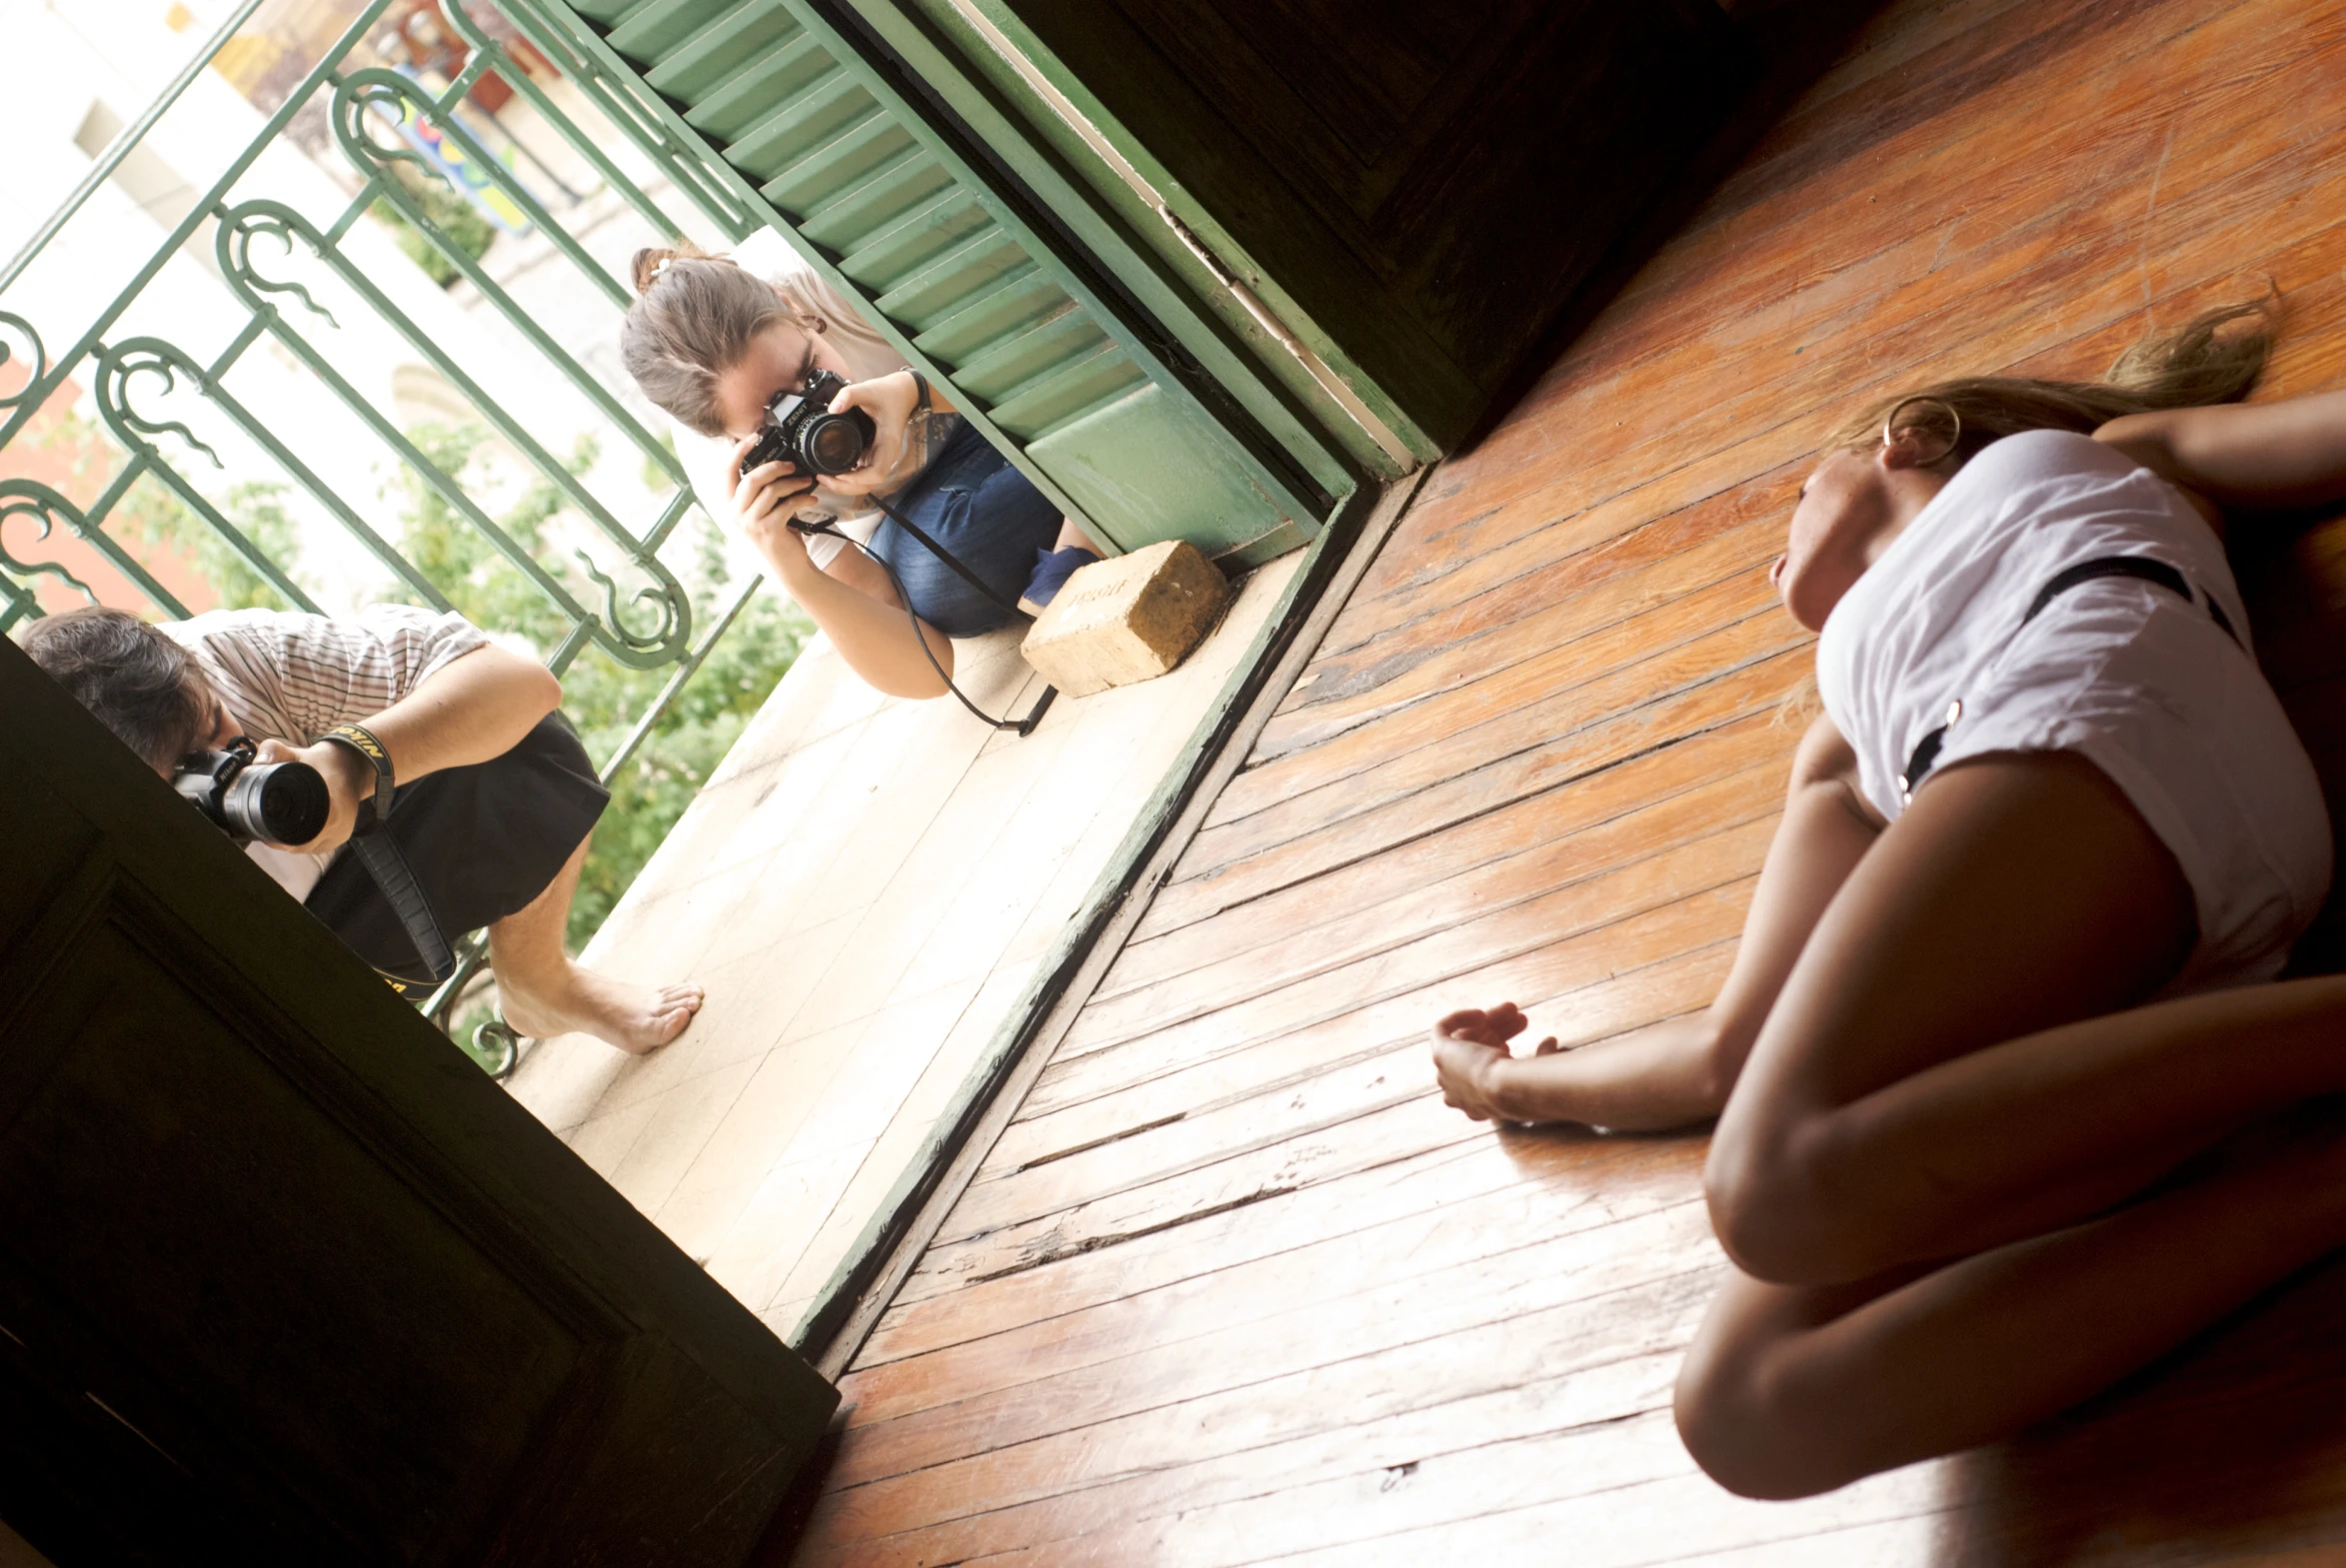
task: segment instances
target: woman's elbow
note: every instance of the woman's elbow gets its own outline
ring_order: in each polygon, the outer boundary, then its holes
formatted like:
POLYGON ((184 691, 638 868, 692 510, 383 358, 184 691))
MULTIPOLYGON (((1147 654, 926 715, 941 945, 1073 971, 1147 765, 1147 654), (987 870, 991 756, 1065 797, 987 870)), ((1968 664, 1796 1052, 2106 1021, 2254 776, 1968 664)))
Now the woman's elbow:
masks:
POLYGON ((560 710, 565 694, 560 679, 550 669, 533 663, 534 677, 533 683, 532 706, 538 708, 540 718, 560 710))
POLYGON ((2118 451, 2142 467, 2170 481, 2178 478, 2179 462, 2176 452, 2177 415, 2193 412, 2188 410, 2161 410, 2121 417, 2103 424, 2093 432, 2093 439, 2118 451))

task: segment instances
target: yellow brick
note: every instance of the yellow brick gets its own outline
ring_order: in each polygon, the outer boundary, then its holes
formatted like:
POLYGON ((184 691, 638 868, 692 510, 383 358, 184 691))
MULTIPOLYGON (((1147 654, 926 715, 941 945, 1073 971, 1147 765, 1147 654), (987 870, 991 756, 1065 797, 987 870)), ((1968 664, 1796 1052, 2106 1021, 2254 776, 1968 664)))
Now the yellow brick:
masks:
POLYGON ((1175 668, 1212 627, 1227 601, 1228 587, 1220 572, 1187 542, 1170 541, 1084 567, 1070 578, 1027 637, 1022 650, 1032 666, 1068 696, 1079 697, 1163 675, 1175 668))

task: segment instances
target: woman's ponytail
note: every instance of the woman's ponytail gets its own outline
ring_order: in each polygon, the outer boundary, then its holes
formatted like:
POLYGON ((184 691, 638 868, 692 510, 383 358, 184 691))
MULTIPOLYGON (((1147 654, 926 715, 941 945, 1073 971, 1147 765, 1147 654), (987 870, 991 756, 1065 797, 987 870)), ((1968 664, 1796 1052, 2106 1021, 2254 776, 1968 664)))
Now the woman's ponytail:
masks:
POLYGON ((719 437, 725 433, 717 411, 716 386, 719 377, 743 360, 759 335, 774 325, 810 327, 771 285, 728 259, 710 257, 685 243, 676 248, 640 248, 631 260, 631 281, 639 296, 630 309, 622 333, 622 362, 649 399, 681 422, 704 436, 719 437))
POLYGON ((2139 343, 2119 358, 2105 381, 2088 383, 1996 377, 1959 378, 1915 389, 1883 402, 1836 433, 1837 444, 1868 447, 1879 439, 1882 424, 1900 404, 1930 398, 1951 407, 1961 419, 1961 436, 1953 455, 1958 465, 2000 438, 2032 430, 2055 429, 2087 434, 2122 415, 2238 401, 2252 389, 2263 370, 2276 332, 2276 310, 2264 302, 2225 306, 2204 312, 2175 333, 2139 343), (2225 331, 2240 321, 2255 323, 2243 331, 2225 331))
POLYGON ((679 259, 698 259, 703 255, 688 245, 677 248, 643 248, 636 251, 631 262, 631 283, 638 297, 648 295, 670 265, 679 259))

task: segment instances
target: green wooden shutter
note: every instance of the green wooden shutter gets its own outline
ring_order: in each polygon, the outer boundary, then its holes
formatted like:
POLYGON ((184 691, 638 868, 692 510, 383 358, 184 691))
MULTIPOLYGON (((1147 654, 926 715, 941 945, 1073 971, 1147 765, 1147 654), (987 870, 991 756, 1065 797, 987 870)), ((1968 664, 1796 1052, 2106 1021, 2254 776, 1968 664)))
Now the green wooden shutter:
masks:
POLYGON ((1350 482, 1323 450, 1297 454, 1292 431, 1269 435, 1232 402, 1215 408, 1179 372, 1174 334, 1104 282, 1111 270, 1089 266, 1039 223, 1003 174, 981 168, 933 106, 909 101, 862 44, 806 0, 574 0, 566 7, 547 1, 532 8, 561 22, 578 45, 637 77, 663 100, 652 111, 673 151, 702 155, 751 215, 780 232, 906 350, 909 362, 935 372, 984 431, 1054 498, 1118 550, 1178 536, 1213 554, 1264 556, 1307 540, 1350 482))

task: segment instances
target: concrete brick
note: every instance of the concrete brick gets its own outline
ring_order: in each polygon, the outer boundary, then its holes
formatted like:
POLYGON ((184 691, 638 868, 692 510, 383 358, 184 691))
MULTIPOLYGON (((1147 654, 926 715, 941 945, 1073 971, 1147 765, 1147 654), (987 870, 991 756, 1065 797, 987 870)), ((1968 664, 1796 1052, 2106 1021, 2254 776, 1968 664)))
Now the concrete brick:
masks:
POLYGON ((1081 697, 1166 674, 1179 664, 1213 626, 1227 602, 1229 589, 1220 572, 1187 542, 1170 541, 1084 567, 1070 578, 1028 635, 1022 650, 1031 666, 1069 697, 1081 697))

